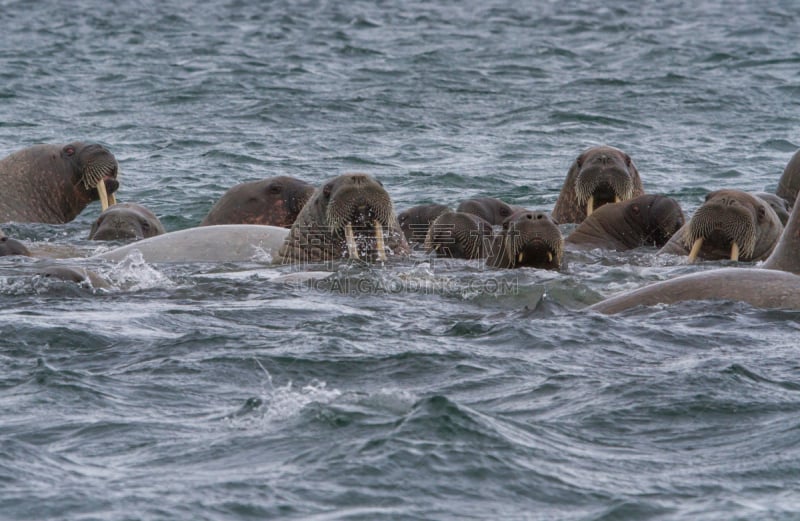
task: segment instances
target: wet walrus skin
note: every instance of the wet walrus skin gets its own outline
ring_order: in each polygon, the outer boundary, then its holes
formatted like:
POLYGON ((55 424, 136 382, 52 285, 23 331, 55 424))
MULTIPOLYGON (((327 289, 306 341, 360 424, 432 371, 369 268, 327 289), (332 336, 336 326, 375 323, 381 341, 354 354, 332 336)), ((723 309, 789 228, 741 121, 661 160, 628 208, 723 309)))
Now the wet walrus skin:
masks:
POLYGON ((493 237, 491 224, 481 217, 470 213, 449 211, 440 215, 431 223, 423 245, 424 250, 439 257, 470 259, 482 259, 487 256, 493 237))
POLYGON ((552 217, 558 224, 580 223, 596 209, 605 204, 627 200, 645 193, 638 171, 630 157, 621 150, 607 146, 597 146, 587 150, 578 156, 571 166, 553 210, 552 217))
POLYGON ((690 219, 670 240, 659 252, 689 256, 689 263, 697 258, 708 260, 760 261, 768 257, 777 243, 783 230, 780 220, 767 202, 746 192, 738 190, 725 189, 715 191, 708 194, 705 201, 695 212, 690 219))
POLYGON ((796 201, 797 196, 800 189, 800 149, 793 156, 785 168, 781 178, 780 178, 776 194, 789 202, 790 206, 794 206, 796 201))
POLYGON ((465 200, 461 202, 455 211, 459 212, 470 213, 480 217, 494 226, 502 225, 503 221, 513 213, 522 208, 515 208, 501 200, 493 197, 482 197, 465 200))
POLYGON ((597 248, 624 251, 640 247, 663 247, 668 241, 685 223, 685 218, 679 204, 675 199, 660 195, 645 194, 623 202, 607 204, 596 210, 574 229, 565 241, 569 245, 578 248, 592 249, 597 248))
POLYGON ((511 268, 530 267, 542 269, 559 270, 562 262, 564 246, 563 237, 558 227, 552 220, 547 213, 539 211, 518 210, 502 222, 502 232, 495 237, 492 245, 491 252, 487 259, 487 266, 499 268, 511 268))
POLYGON ((425 204, 412 207, 405 210, 397 215, 398 222, 406 238, 407 242, 411 245, 424 243, 426 237, 431 223, 443 213, 451 211, 446 205, 436 204, 425 204))
POLYGON ((410 248, 396 218, 390 196, 376 179, 366 174, 344 174, 330 180, 317 190, 298 216, 278 254, 275 259, 275 263, 290 264, 320 263, 349 259, 370 262, 382 262, 387 260, 387 255, 407 256, 410 248))
POLYGON ((607 314, 616 313, 639 306, 649 306, 695 300, 724 300, 745 302, 758 308, 800 309, 800 205, 795 205, 778 244, 760 268, 724 268, 685 275, 653 284, 603 300, 586 309, 607 314))
POLYGON ((315 188, 307 182, 288 176, 280 176, 256 181, 248 182, 233 186, 216 202, 202 222, 200 226, 231 224, 258 224, 290 228, 305 204, 311 198, 315 188))
POLYGON ((5 256, 19 255, 24 256, 31 256, 31 253, 25 245, 18 240, 3 236, 1 231, 0 234, 0 257, 5 256))
POLYGON ((156 215, 145 207, 136 203, 125 202, 114 205, 103 211, 93 224, 88 239, 93 240, 138 240, 156 236, 165 233, 165 229, 156 215))
POLYGON ((0 222, 32 222, 60 224, 72 221, 91 201, 100 200, 103 210, 115 202, 113 193, 118 187, 118 166, 113 154, 101 145, 76 142, 65 145, 37 145, 15 152, 0 161, 0 222))

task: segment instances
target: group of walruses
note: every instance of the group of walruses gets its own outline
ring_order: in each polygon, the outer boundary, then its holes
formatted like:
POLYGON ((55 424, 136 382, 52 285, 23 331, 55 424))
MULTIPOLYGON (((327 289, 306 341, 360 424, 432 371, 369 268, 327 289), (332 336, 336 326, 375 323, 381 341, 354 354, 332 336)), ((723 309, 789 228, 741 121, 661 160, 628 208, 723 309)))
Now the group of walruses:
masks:
MULTIPOLYGON (((317 188, 301 180, 283 176, 236 185, 226 192, 203 220, 200 227, 224 225, 262 225, 285 228, 272 259, 278 263, 320 263, 349 259, 376 263, 407 254, 415 247, 437 256, 485 260, 487 265, 498 268, 530 267, 560 269, 565 249, 580 248, 623 250, 646 246, 694 259, 746 261, 768 260, 763 266, 797 277, 800 253, 795 244, 800 227, 797 212, 791 213, 800 183, 800 151, 793 156, 779 182, 776 193, 749 193, 733 189, 712 191, 688 221, 674 198, 645 193, 639 173, 629 155, 612 146, 596 146, 584 151, 572 163, 552 212, 527 210, 490 197, 465 200, 455 210, 439 204, 418 205, 395 215, 391 198, 378 180, 366 174, 342 174, 317 188), (575 227, 564 239, 559 224, 575 223, 575 227)), ((136 240, 165 234, 164 227, 150 210, 133 202, 115 204, 118 168, 114 155, 98 144, 72 143, 29 147, 0 160, 0 222, 65 223, 75 218, 92 200, 100 200, 103 209, 88 237, 95 240, 136 240)), ((755 300, 746 296, 748 289, 718 293, 713 283, 705 290, 654 289, 653 303, 702 298, 730 298, 768 307, 800 307, 800 291, 786 291, 800 284, 780 274, 784 297, 755 300)), ((29 255, 25 244, 0 234, 0 255, 29 255)), ((775 293, 767 275, 755 275, 762 290, 775 293)), ((618 304, 614 311, 651 301, 641 295, 640 300, 618 304)), ((729 275, 705 272, 705 281, 729 275)), ((607 312, 602 301, 593 307, 607 312)), ((696 280, 689 287, 703 287, 696 280)))

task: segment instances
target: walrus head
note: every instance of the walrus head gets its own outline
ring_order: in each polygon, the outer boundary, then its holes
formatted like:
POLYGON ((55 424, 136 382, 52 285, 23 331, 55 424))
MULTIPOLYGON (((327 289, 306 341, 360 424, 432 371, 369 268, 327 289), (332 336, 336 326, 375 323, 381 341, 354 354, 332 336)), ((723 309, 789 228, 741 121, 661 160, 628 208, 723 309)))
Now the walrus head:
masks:
POLYGON ((119 240, 130 239, 137 240, 155 236, 165 233, 164 228, 159 219, 146 207, 133 203, 122 203, 111 206, 100 214, 93 224, 88 239, 93 240, 119 240))
POLYGON ((645 195, 630 200, 625 210, 625 220, 629 222, 634 229, 640 229, 642 233, 640 246, 650 246, 663 247, 675 233, 684 225, 685 219, 681 207, 675 199, 659 195, 645 195))
POLYGON ((277 177, 242 183, 232 187, 216 202, 202 222, 200 226, 228 224, 260 224, 290 228, 304 206, 311 198, 315 191, 312 185, 304 181, 288 176, 277 176, 277 177))
POLYGON ((0 233, 0 257, 5 256, 19 255, 24 256, 31 256, 31 254, 27 247, 21 242, 11 238, 3 236, 1 231, 0 233))
POLYGON ((560 268, 564 246, 563 237, 558 227, 546 213, 521 210, 514 213, 503 222, 503 228, 488 262, 492 266, 504 268, 531 267, 556 270, 560 268))
POLYGON ((465 200, 461 202, 457 208, 456 212, 463 212, 476 215, 493 225, 499 225, 514 212, 514 208, 500 199, 489 197, 482 197, 465 200))
POLYGON ((580 223, 595 210, 605 204, 628 200, 644 193, 638 171, 629 155, 616 148, 607 146, 598 146, 586 150, 573 162, 553 211, 553 218, 560 223, 580 223))
POLYGON ((317 190, 298 216, 279 254, 284 263, 290 260, 326 261, 344 258, 363 260, 369 262, 387 260, 387 250, 394 253, 408 253, 409 247, 398 224, 390 197, 379 181, 366 174, 345 174, 330 180, 317 190))
POLYGON ((632 160, 628 155, 609 147, 599 147, 588 150, 576 159, 578 170, 575 182, 575 193, 579 205, 584 208, 587 216, 591 214, 596 208, 608 203, 624 201, 632 198, 634 193, 633 179, 631 174, 632 160))
POLYGON ((450 211, 449 207, 439 204, 426 204, 416 206, 405 210, 397 215, 399 224, 406 238, 409 243, 423 243, 427 235, 431 223, 443 213, 450 211))
MULTIPOLYGON (((704 203, 697 209, 687 225, 684 237, 684 246, 690 250, 688 262, 692 262, 699 256, 706 259, 754 260, 765 255, 764 251, 755 251, 759 246, 760 236, 764 234, 759 229, 772 224, 780 226, 780 222, 769 205, 762 200, 747 193, 737 190, 718 190, 707 195, 704 203)), ((766 254, 770 252, 776 241, 773 241, 766 254)), ((764 249, 763 244, 759 249, 764 249)))
POLYGON ((472 213, 447 211, 439 216, 431 223, 426 236, 423 247, 426 252, 433 253, 440 257, 462 258, 471 259, 484 258, 492 237, 492 225, 484 219, 472 213))
POLYGON ((117 203, 113 192, 118 186, 118 164, 113 154, 100 144, 87 144, 76 142, 65 145, 61 151, 62 158, 72 163, 76 174, 74 184, 81 187, 85 192, 89 193, 92 199, 101 201, 102 210, 106 210, 110 206, 117 203))

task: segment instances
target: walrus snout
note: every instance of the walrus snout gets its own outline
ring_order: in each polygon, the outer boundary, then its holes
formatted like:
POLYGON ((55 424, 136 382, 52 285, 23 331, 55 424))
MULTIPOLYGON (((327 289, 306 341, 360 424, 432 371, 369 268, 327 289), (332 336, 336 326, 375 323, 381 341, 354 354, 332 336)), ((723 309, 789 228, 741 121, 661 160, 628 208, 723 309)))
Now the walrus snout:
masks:
POLYGON ((78 146, 82 144, 66 145, 65 152, 69 155, 70 150, 77 151, 76 160, 79 166, 80 179, 86 191, 95 191, 104 211, 110 206, 116 204, 114 193, 119 186, 117 179, 119 174, 117 161, 113 154, 102 145, 94 143, 78 146), (116 184, 113 190, 109 192, 109 184, 105 180, 114 181, 116 184))
POLYGON ((685 239, 685 246, 690 249, 688 262, 694 262, 702 250, 704 258, 713 259, 729 258, 734 261, 738 261, 740 256, 748 259, 753 256, 757 238, 756 233, 756 217, 751 213, 751 209, 742 204, 737 198, 728 195, 712 196, 695 212, 689 222, 688 229, 685 239))
POLYGON ((564 246, 564 240, 558 227, 547 213, 523 210, 513 213, 503 224, 503 230, 499 238, 499 251, 493 252, 488 261, 491 266, 504 268, 531 267, 556 270, 560 268, 564 246))

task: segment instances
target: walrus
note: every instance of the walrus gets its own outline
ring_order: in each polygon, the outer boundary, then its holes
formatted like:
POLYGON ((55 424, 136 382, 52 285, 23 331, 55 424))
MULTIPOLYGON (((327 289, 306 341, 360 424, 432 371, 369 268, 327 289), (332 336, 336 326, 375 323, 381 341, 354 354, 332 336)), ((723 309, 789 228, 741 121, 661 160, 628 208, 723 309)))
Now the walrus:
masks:
POLYGON ((659 252, 680 255, 688 255, 688 262, 693 262, 698 258, 709 260, 729 259, 735 261, 758 261, 769 257, 783 230, 781 222, 770 206, 764 201, 746 192, 730 189, 724 189, 708 193, 705 201, 695 212, 690 219, 670 240, 659 252))
POLYGON ((755 307, 764 308, 800 309, 800 224, 800 205, 795 205, 778 243, 761 267, 751 268, 724 268, 694 273, 655 283, 605 299, 587 308, 591 311, 608 314, 616 313, 638 306, 649 306, 695 300, 728 300, 745 302, 755 307))
POLYGON ((793 156, 785 168, 783 173, 779 181, 776 194, 789 202, 790 206, 794 206, 800 186, 800 149, 793 156))
POLYGON ((580 223, 589 215, 604 204, 627 200, 645 193, 638 171, 629 155, 616 148, 608 146, 597 146, 588 149, 578 156, 571 166, 552 212, 552 218, 560 224, 580 223))
POLYGON ((130 239, 137 240, 155 236, 165 233, 165 229, 156 215, 145 207, 136 203, 127 202, 113 205, 101 213, 93 224, 88 239, 93 240, 119 240, 130 239))
POLYGON ((455 211, 459 212, 470 213, 480 217, 494 226, 498 226, 516 210, 521 208, 513 207, 501 200, 493 197, 481 197, 466 200, 461 202, 455 211))
POLYGON ((2 235, 0 231, 0 257, 5 256, 19 255, 22 256, 31 256, 31 253, 23 243, 17 240, 2 235))
POLYGON ((3 195, 0 199, 0 222, 33 222, 60 224, 72 221, 91 201, 100 200, 103 210, 115 202, 114 193, 118 187, 118 164, 113 154, 102 145, 76 142, 65 145, 36 145, 16 152, 0 160, 0 190, 3 195))
POLYGON ((279 263, 316 263, 340 260, 346 258, 370 262, 387 260, 387 252, 404 256, 410 253, 410 248, 398 223, 390 197, 379 181, 366 174, 355 173, 341 175, 326 182, 315 193, 299 214, 275 260, 279 263))
POLYGON ((764 192, 754 192, 753 195, 767 202, 776 214, 783 225, 787 223, 792 207, 786 199, 775 194, 764 192))
POLYGON ((213 225, 215 226, 196 227, 167 233, 128 244, 91 257, 119 262, 137 251, 146 262, 166 263, 185 262, 243 262, 265 260, 270 260, 275 256, 289 234, 289 229, 266 225, 213 225))
POLYGON ((563 237, 558 227, 546 212, 538 211, 518 210, 504 220, 502 224, 502 232, 495 237, 492 245, 491 252, 486 261, 487 265, 498 268, 509 268, 530 267, 554 270, 560 269, 563 255, 564 243, 563 237))
POLYGON ((40 276, 47 279, 56 279, 68 282, 72 282, 83 285, 88 284, 95 289, 109 289, 111 286, 106 280, 95 272, 86 268, 81 267, 63 266, 54 266, 56 265, 36 270, 36 275, 40 276))
POLYGON ((448 206, 439 204, 425 204, 412 207, 405 210, 397 215, 399 225, 405 236, 408 243, 411 245, 424 243, 430 225, 437 217, 446 212, 451 211, 448 206))
POLYGON ((423 245, 425 251, 440 257, 471 259, 486 258, 493 237, 491 224, 479 216, 470 213, 449 211, 440 215, 431 223, 423 245))
POLYGON ((305 204, 311 198, 315 188, 307 182, 288 176, 279 176, 271 178, 239 184, 232 187, 216 202, 201 223, 201 226, 231 224, 259 224, 290 228, 305 204))
POLYGON ((645 194, 622 202, 606 204, 596 210, 571 232, 565 240, 566 244, 580 248, 598 248, 624 251, 640 247, 663 247, 667 242, 685 223, 685 218, 679 203, 673 198, 660 195, 645 194))

